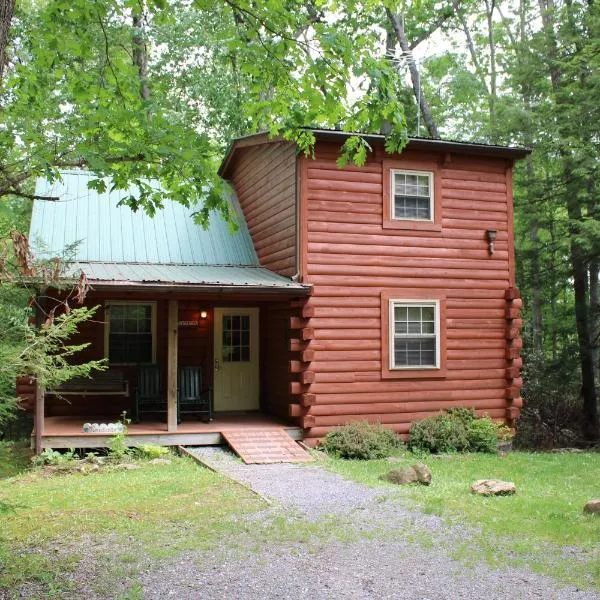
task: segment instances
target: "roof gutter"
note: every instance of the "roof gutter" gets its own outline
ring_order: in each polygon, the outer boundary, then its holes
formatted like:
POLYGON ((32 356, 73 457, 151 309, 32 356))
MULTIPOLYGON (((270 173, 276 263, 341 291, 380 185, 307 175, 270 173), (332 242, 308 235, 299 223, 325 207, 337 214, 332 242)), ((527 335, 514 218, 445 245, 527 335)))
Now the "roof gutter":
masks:
POLYGON ((117 288, 121 291, 147 292, 150 291, 192 293, 223 294, 239 294, 250 293, 267 296, 270 295, 310 295, 312 291, 312 286, 298 284, 288 287, 283 287, 218 285, 155 283, 127 282, 128 281, 98 281, 90 280, 89 283, 92 290, 114 290, 117 288))

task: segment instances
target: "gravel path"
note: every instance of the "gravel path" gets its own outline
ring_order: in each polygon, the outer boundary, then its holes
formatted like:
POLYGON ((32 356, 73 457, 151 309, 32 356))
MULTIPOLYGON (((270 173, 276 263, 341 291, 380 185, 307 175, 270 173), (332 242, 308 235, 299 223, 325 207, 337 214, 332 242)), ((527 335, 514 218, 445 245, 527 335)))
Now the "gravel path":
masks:
POLYGON ((349 535, 348 540, 309 540, 301 544, 266 542, 249 538, 247 546, 233 543, 210 552, 192 553, 145 574, 141 579, 146 599, 230 599, 242 600, 299 598, 440 600, 469 599, 523 599, 600 600, 599 594, 570 587, 560 587, 550 579, 519 568, 498 570, 481 563, 467 566, 448 555, 447 549, 470 538, 468 530, 460 527, 447 528, 438 518, 414 512, 402 505, 398 491, 385 488, 378 490, 345 480, 316 466, 276 465, 244 465, 229 454, 218 449, 201 448, 192 450, 217 469, 245 483, 274 502, 270 509, 261 513, 261 519, 283 514, 299 514, 298 527, 308 518, 314 520, 332 515, 341 520, 349 535), (429 547, 414 540, 430 541, 429 547))

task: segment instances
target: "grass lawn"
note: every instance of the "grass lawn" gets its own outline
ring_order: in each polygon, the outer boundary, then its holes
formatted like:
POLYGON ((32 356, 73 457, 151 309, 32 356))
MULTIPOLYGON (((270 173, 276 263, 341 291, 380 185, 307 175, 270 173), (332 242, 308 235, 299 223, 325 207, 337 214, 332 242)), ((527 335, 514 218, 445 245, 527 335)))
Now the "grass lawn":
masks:
POLYGON ((170 465, 154 465, 141 461, 137 470, 104 470, 86 475, 77 473, 47 477, 39 470, 0 480, 0 597, 3 589, 10 590, 23 583, 42 585, 43 597, 68 596, 68 579, 63 577, 66 572, 76 569, 81 557, 90 545, 106 540, 108 546, 98 553, 104 558, 107 573, 134 567, 140 556, 158 558, 169 556, 186 549, 207 547, 239 528, 235 518, 263 507, 263 503, 252 493, 199 466, 189 459, 172 456, 170 465))
POLYGON ((539 571, 579 585, 592 585, 600 590, 600 515, 583 515, 582 508, 587 499, 600 498, 600 453, 553 454, 512 452, 505 456, 470 454, 439 458, 418 459, 409 453, 403 454, 407 464, 391 464, 385 460, 360 461, 327 459, 327 466, 348 478, 371 485, 392 486, 379 480, 379 476, 392 468, 423 462, 431 468, 433 475, 432 486, 404 486, 401 493, 424 512, 441 516, 447 520, 477 527, 480 531, 474 538, 466 541, 464 547, 455 549, 464 559, 472 549, 478 555, 485 554, 491 563, 510 564, 522 562, 539 571), (513 481, 517 487, 516 496, 484 498, 470 493, 470 485, 474 480, 493 478, 513 481))

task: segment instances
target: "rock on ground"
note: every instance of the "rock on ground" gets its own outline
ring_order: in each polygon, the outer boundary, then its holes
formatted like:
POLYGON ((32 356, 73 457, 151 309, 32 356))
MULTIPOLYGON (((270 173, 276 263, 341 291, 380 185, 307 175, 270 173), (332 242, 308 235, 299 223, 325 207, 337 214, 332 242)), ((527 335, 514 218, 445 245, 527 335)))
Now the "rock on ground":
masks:
POLYGON ((478 480, 471 485, 471 489, 473 493, 486 496, 495 496, 512 495, 516 493, 516 488, 515 483, 498 480, 491 480, 478 480))
POLYGON ((585 513, 589 513, 600 514, 600 499, 589 500, 584 506, 584 509, 583 509, 585 513))

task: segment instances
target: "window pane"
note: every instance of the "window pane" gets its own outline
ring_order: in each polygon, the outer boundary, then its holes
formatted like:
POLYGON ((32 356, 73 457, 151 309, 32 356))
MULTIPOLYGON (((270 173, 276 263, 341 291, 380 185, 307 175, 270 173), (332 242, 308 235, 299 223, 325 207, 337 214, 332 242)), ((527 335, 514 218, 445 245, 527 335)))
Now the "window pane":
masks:
POLYGON ((397 173, 394 173, 394 183, 393 187, 394 197, 394 218, 429 220, 431 219, 431 202, 430 175, 426 174, 422 175, 409 173, 397 173))
POLYGON ((436 349, 437 345, 436 326, 436 307, 429 305, 417 305, 410 303, 403 304, 395 303, 393 312, 394 316, 393 331, 394 338, 393 343, 394 367, 435 367, 437 362, 436 349))
POLYGON ((421 307, 420 307, 410 306, 412 307, 408 307, 408 320, 412 322, 420 322, 421 320, 421 307))
POLYGON ((109 353, 109 359, 111 363, 152 363, 152 306, 148 304, 115 304, 110 306, 109 353))
POLYGON ((436 366, 436 342, 435 338, 423 338, 407 337, 405 338, 395 338, 394 344, 395 366, 436 366))

